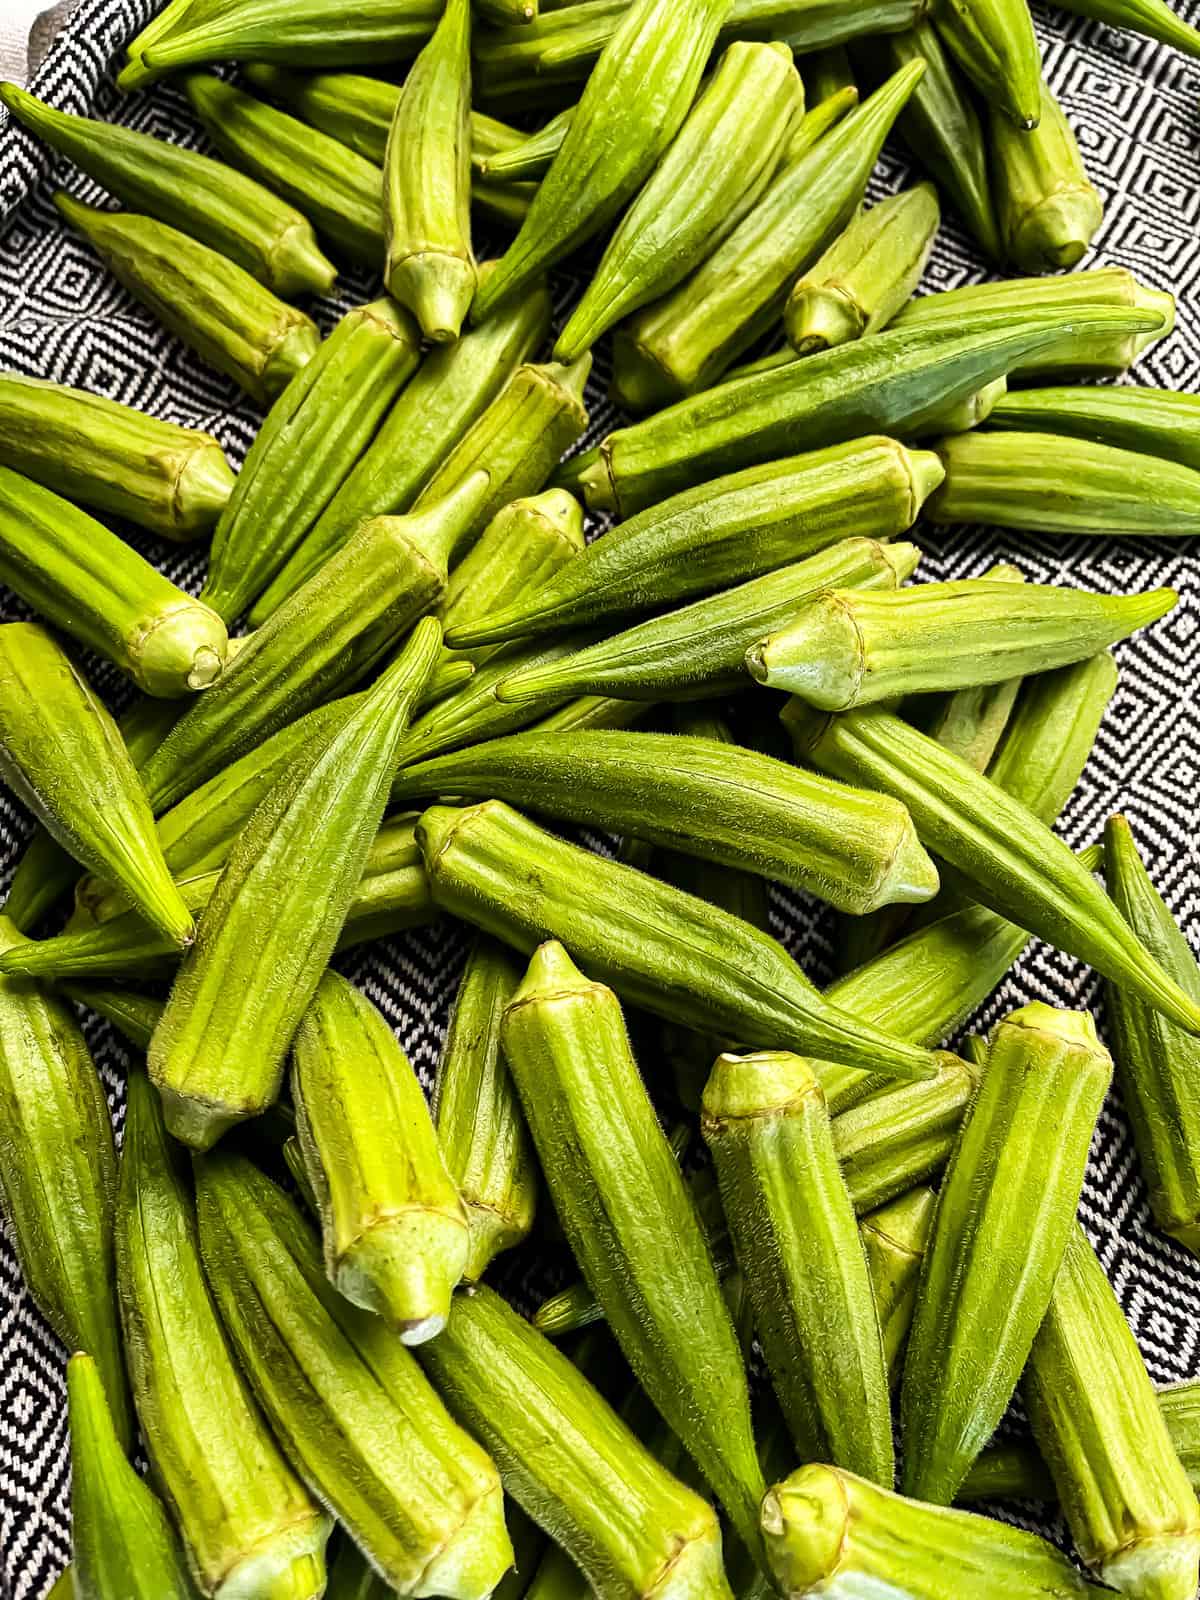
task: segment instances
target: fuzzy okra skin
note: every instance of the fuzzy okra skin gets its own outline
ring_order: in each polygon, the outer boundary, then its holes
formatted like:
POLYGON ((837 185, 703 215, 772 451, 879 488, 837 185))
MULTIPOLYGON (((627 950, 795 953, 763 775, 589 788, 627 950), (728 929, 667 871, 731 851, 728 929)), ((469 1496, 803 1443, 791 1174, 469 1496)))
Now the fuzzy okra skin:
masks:
POLYGON ((546 833, 503 803, 493 800, 461 810, 436 805, 422 814, 416 829, 436 903, 527 953, 545 939, 562 939, 600 980, 609 980, 628 1000, 660 1016, 767 1047, 785 1043, 811 1055, 869 1065, 892 1077, 932 1077, 937 1065, 929 1052, 904 1044, 823 1001, 775 939, 692 896, 546 833))
POLYGON ((893 901, 918 902, 932 897, 938 886, 937 870, 920 845, 903 805, 805 774, 789 763, 713 740, 680 734, 600 731, 554 735, 532 730, 403 768, 392 787, 399 799, 451 794, 474 799, 497 799, 569 821, 601 828, 754 872, 817 894, 843 910, 864 912, 893 901))
POLYGON ((371 440, 383 416, 419 364, 420 334, 408 314, 384 297, 348 312, 272 407, 248 452, 231 496, 216 527, 202 598, 227 621, 239 616, 272 579, 315 522, 371 440))
POLYGON ((1011 1014, 993 1031, 980 1089, 973 1101, 943 1184, 921 1277, 905 1363, 900 1399, 905 1493, 938 1504, 949 1504, 1009 1403, 1051 1295, 1075 1216, 1092 1133, 1110 1081, 1112 1064, 1090 1017, 1034 1002, 1011 1014), (1055 1138, 1044 1138, 1052 1120, 1055 1138))
POLYGON ((988 418, 990 428, 1067 435, 1162 458, 1200 471, 1200 395, 1123 385, 1054 387, 1015 390, 999 401, 988 418))
POLYGON ((880 1327, 854 1209, 838 1163, 820 1084, 806 1061, 778 1051, 739 1056, 725 1053, 717 1058, 702 1097, 702 1129, 716 1166, 723 1207, 737 1259, 748 1284, 756 1329, 794 1443, 803 1456, 827 1459, 890 1487, 894 1474, 891 1417, 880 1327))
POLYGON ((984 100, 1023 131, 1036 130, 1042 113, 1040 53, 1027 0, 973 0, 969 6, 958 0, 935 0, 931 16, 943 43, 984 100))
POLYGON ((904 1352, 916 1299, 919 1276, 938 1198, 932 1189, 918 1185, 865 1217, 860 1224, 860 1234, 869 1272, 882 1339, 889 1383, 894 1386, 901 1376, 904 1352))
POLYGON ((576 1366, 484 1284, 456 1296, 447 1327, 439 1338, 422 1347, 419 1356, 455 1416, 484 1442, 497 1460, 507 1492, 579 1563, 599 1600, 729 1600, 730 1591, 721 1566, 721 1536, 714 1509, 662 1467, 576 1366))
POLYGON ((1032 273, 1075 267, 1103 222, 1103 205, 1096 187, 1089 181, 1073 132, 1057 99, 1043 80, 1041 87, 1042 118, 1034 131, 1015 128, 1007 118, 993 111, 990 130, 994 195, 1006 257, 1019 270, 1032 273))
POLYGON ((1136 1341, 1102 1267, 1079 1225, 1074 1223, 1046 1313, 1032 1346, 1022 1390, 1037 1445, 1048 1464, 1076 1546, 1086 1564, 1103 1582, 1136 1600, 1193 1600, 1200 1577, 1200 1506, 1173 1444, 1136 1341))
POLYGON ((75 116, 55 109, 12 84, 2 84, 0 99, 21 123, 103 185, 125 205, 179 229, 229 258, 282 298, 331 290, 336 271, 319 250, 311 225, 303 215, 264 186, 209 157, 170 142, 112 123, 75 116))
POLYGON ((451 1292, 464 1274, 468 1252, 468 1218, 441 1152, 422 1088, 397 1039, 372 1003, 340 975, 329 971, 322 978, 293 1038, 291 1084, 301 1153, 318 1206, 328 1278, 351 1302, 383 1316, 405 1344, 418 1344, 440 1332, 449 1311, 451 1292))
POLYGON ((504 1524, 500 1479, 488 1454, 452 1420, 409 1352, 381 1319, 348 1303, 325 1277, 319 1244, 296 1204, 245 1159, 219 1152, 196 1160, 197 1210, 203 1263, 231 1341, 286 1453, 315 1494, 329 1505, 391 1589, 402 1595, 486 1600, 512 1561, 512 1549, 504 1524))

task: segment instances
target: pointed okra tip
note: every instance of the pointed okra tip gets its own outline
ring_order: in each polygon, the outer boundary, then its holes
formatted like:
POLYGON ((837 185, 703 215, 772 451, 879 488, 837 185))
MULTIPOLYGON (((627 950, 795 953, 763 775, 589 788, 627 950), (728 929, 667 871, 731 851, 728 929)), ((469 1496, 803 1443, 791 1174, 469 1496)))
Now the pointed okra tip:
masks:
POLYGON ((564 995, 587 992, 600 987, 587 978, 575 964, 564 946, 556 940, 547 940, 535 950, 523 977, 506 1008, 506 1015, 530 1003, 564 995))
POLYGON ((756 1120, 799 1110, 805 1100, 824 1104, 822 1088, 810 1063, 803 1057, 784 1051, 758 1051, 744 1054, 725 1052, 716 1058, 701 1096, 702 1127, 706 1137, 720 1132, 726 1124, 745 1119, 756 1120))
POLYGON ((785 1600, 805 1595, 835 1574, 841 1561, 851 1519, 849 1499, 841 1471, 825 1465, 804 1466, 782 1482, 769 1489, 762 1502, 760 1518, 770 1569, 785 1600))

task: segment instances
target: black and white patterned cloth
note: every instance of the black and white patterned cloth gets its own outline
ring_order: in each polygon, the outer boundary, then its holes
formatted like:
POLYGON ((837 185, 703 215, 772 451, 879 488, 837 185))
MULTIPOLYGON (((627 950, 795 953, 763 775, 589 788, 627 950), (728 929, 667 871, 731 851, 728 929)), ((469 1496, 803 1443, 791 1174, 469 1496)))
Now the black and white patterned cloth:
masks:
MULTIPOLYGON (((1183 597, 1172 615, 1117 650, 1121 680, 1087 771, 1060 826, 1073 847, 1095 840, 1112 810, 1126 812, 1160 890, 1200 949, 1200 876, 1195 838, 1200 808, 1200 710, 1195 691, 1200 560, 1193 542, 1035 538, 989 532, 918 528, 926 580, 978 574, 1000 557, 1017 563, 1029 579, 1115 592, 1170 583, 1183 597)), ((1178 296, 1178 330, 1139 364, 1140 380, 1168 388, 1200 390, 1200 65, 1154 43, 1055 12, 1037 15, 1049 81, 1063 102, 1108 213, 1091 261, 1129 266, 1146 282, 1178 296)), ((89 199, 100 191, 5 120, 0 122, 0 367, 76 384, 218 436, 236 465, 260 422, 253 405, 158 326, 103 269, 87 245, 65 229, 50 201, 59 184, 89 199)), ((29 1300, 7 1239, 0 1235, 0 1600, 40 1600, 69 1554, 69 1467, 62 1351, 29 1300)), ((1157 1381, 1200 1375, 1200 1263, 1154 1229, 1120 1100, 1113 1092, 1095 1134, 1081 1213, 1157 1381)), ((126 99, 117 95, 110 70, 123 44, 157 9, 156 0, 83 0, 33 83, 32 90, 61 109, 108 118, 194 146, 204 142, 181 94, 167 83, 126 99)), ((460 929, 444 925, 365 948, 344 966, 381 1007, 429 1083, 465 946, 460 929)), ((1035 943, 975 1022, 985 1024, 1031 998, 1104 1012, 1097 982, 1081 965, 1035 943)), ((776 930, 819 982, 829 975, 830 919, 798 895, 778 895, 776 930)), ((947 289, 984 275, 981 264, 949 216, 927 273, 926 288, 947 289)), ((110 1028, 92 1017, 85 1026, 120 1131, 126 1051, 110 1028)), ((131 540, 187 589, 199 587, 204 551, 167 545, 135 533, 131 540)), ((30 818, 7 792, 0 791, 0 891, 31 830, 30 818)), ((373 289, 366 277, 346 274, 338 297, 315 308, 323 329, 373 289)), ((605 352, 601 350, 589 399, 596 438, 611 425, 605 352)), ((532 1295, 551 1287, 556 1264, 528 1251, 521 1276, 532 1295)), ((901 157, 889 151, 874 182, 878 193, 896 188, 908 174, 901 157)), ((95 682, 118 703, 123 689, 115 672, 93 662, 95 682)), ((557 284, 560 311, 579 286, 564 274, 557 284)), ((4 617, 27 614, 11 595, 2 594, 4 617)))

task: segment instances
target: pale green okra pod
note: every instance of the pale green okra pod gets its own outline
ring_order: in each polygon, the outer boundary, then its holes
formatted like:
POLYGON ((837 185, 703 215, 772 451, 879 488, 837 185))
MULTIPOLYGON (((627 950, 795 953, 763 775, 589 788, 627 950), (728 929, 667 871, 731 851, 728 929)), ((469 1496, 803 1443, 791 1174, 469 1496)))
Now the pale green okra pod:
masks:
POLYGON ((1024 432, 1037 431, 1077 437, 1162 458, 1193 469, 1200 469, 1200 395, 1131 385, 1024 389, 1013 391, 996 404, 989 418, 991 426, 1024 432))
POLYGON ((1088 178, 1075 138, 1060 104, 1043 79, 1041 86, 1041 118, 1035 130, 1015 128, 1007 117, 993 112, 990 130, 994 198, 1006 256, 1020 270, 1033 273, 1074 267, 1082 258, 1103 220, 1103 207, 1098 191, 1088 178))
POLYGON ((938 1197, 928 1187, 915 1187, 862 1219, 860 1233, 871 1280, 890 1384, 894 1386, 899 1379, 916 1297, 919 1275, 938 1197))

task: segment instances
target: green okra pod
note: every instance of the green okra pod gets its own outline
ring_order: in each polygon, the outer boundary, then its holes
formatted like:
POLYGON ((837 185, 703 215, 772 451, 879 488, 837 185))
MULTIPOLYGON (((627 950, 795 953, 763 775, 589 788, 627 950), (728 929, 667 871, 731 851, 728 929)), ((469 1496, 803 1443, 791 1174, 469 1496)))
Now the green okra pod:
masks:
POLYGON ((916 60, 900 70, 874 94, 835 125, 812 150, 783 167, 757 203, 719 247, 671 293, 633 318, 614 341, 614 392, 626 407, 642 411, 709 388, 754 341, 777 321, 795 274, 808 268, 847 225, 861 201, 884 139, 925 68, 916 60))
POLYGON ((507 181, 522 179, 540 179, 545 174, 562 144, 576 108, 571 106, 555 114, 539 129, 515 145, 501 147, 494 151, 479 149, 476 141, 472 141, 472 167, 480 173, 507 181))
POLYGON ((921 278, 941 219, 935 186, 923 182, 858 213, 822 255, 793 285, 783 315, 789 343, 803 356, 877 331, 888 323, 911 296, 921 278))
POLYGON ((702 1130, 714 1160, 733 1247, 749 1289, 757 1333, 792 1439, 801 1454, 827 1459, 890 1486, 894 1473, 891 1420, 883 1346, 870 1278, 853 1206, 840 1171, 820 1084, 806 1061, 780 1052, 718 1056, 702 1097, 702 1130))
POLYGON ((479 96, 489 106, 512 104, 513 109, 548 98, 553 108, 574 99, 628 7, 628 0, 584 0, 580 3, 545 11, 528 23, 477 30, 473 41, 474 69, 479 96))
POLYGON ((601 1600, 729 1600, 730 1592, 722 1571, 720 1530, 712 1506, 666 1471, 576 1367, 485 1284, 456 1297, 446 1330, 421 1349, 421 1359, 455 1415, 481 1439, 496 1458, 508 1493, 576 1560, 601 1600))
POLYGON ((306 749, 294 772, 271 789, 238 837, 199 923, 196 943, 177 978, 147 1054, 150 1074, 163 1097, 171 1133, 196 1148, 207 1149, 231 1124, 264 1111, 277 1097, 286 1053, 336 945, 383 814, 397 746, 441 642, 440 625, 427 618, 338 731, 306 749))
POLYGON ((146 69, 142 57, 143 51, 155 41, 163 37, 181 25, 186 14, 190 11, 195 0, 169 0, 125 46, 126 60, 117 76, 118 89, 126 90, 145 80, 146 69))
POLYGON ((1192 57, 1200 57, 1200 32, 1178 15, 1174 9, 1163 0, 1063 0, 1063 9, 1101 22, 1113 28, 1130 30, 1160 41, 1192 57))
POLYGON ((418 1344, 440 1332, 449 1311, 451 1293, 463 1275, 468 1255, 468 1218, 442 1154, 421 1086, 396 1038, 373 1004, 341 976, 329 971, 322 978, 292 1041, 291 1083, 299 1143, 312 1192, 316 1196, 328 1278, 347 1299, 383 1316, 405 1344, 418 1344))
POLYGON ((902 1379, 900 1409, 904 1450, 904 1492, 936 1504, 950 1504, 972 1461, 987 1443, 1010 1400, 1050 1298, 1076 1212, 1092 1132, 1110 1080, 1112 1063, 1088 1014, 1059 1011, 1036 1001, 1009 1015, 993 1032, 979 1092, 972 1103, 942 1188, 922 1272, 902 1379), (1044 1137, 1051 1118, 1055 1138, 1044 1137))
POLYGON ((465 1208, 468 1226, 468 1254, 461 1274, 469 1283, 477 1282, 497 1254, 522 1242, 533 1226, 538 1183, 537 1167, 517 1095, 499 1040, 503 1013, 521 977, 512 957, 503 946, 481 934, 472 945, 453 1006, 436 1079, 433 1107, 438 1139, 448 1169, 465 1208))
POLYGON ((1026 432, 1040 431, 1058 435, 1068 435, 1162 458, 1193 469, 1200 469, 1200 395, 1140 387, 1142 386, 1042 387, 1012 391, 997 403, 989 417, 991 427, 1026 432))
POLYGON ((1086 439, 1034 432, 988 431, 951 436, 938 442, 938 452, 947 470, 945 479, 926 509, 934 523, 980 522, 1018 530, 1055 534, 1093 534, 1109 536, 1189 537, 1200 530, 1200 471, 1173 462, 1086 439))
POLYGON ((680 128, 695 96, 706 61, 730 8, 730 0, 635 0, 621 15, 586 84, 561 147, 531 201, 529 212, 508 251, 479 287, 472 312, 473 321, 481 321, 503 300, 526 289, 535 278, 604 228, 635 195, 680 128))
POLYGON ((2 84, 0 99, 20 122, 106 188, 124 205, 180 230, 229 258, 281 298, 331 290, 336 270, 321 252, 307 217, 259 183, 202 154, 117 124, 71 115, 55 109, 12 84, 2 84))
POLYGON ((86 867, 120 883, 144 918, 177 946, 189 944, 194 931, 192 918, 173 882, 156 837, 147 797, 114 721, 82 675, 47 631, 34 623, 11 623, 0 626, 0 773, 55 839, 86 867))
POLYGON ((804 89, 786 46, 742 41, 728 47, 671 145, 617 227, 592 278, 554 346, 556 359, 568 361, 578 356, 623 317, 674 289, 689 273, 718 248, 755 204, 771 179, 791 120, 804 106, 804 89))
MULTIPOLYGON (((1106 992, 1117 1073, 1149 1194, 1150 1208, 1158 1225, 1195 1253, 1200 1253, 1200 1135, 1195 1088, 1200 1072, 1200 1044, 1123 986, 1109 982, 1106 992)), ((1104 838, 1104 872, 1109 894, 1128 924, 1188 992, 1200 1000, 1200 975, 1191 947, 1146 873, 1126 818, 1114 815, 1106 824, 1104 838)))
POLYGON ((214 534, 203 598, 227 621, 236 617, 258 596, 305 537, 373 437, 381 419, 418 365, 420 336, 410 317, 385 297, 350 311, 340 322, 270 410, 249 451, 214 534))
POLYGON ((244 270, 203 243, 148 217, 127 212, 106 212, 59 192, 54 202, 66 221, 83 233, 116 278, 172 333, 261 404, 269 403, 316 352, 321 338, 311 318, 279 299, 244 270))
POLYGON ((171 698, 206 688, 220 675, 229 645, 224 624, 212 610, 179 589, 115 534, 48 488, 0 464, 0 578, 45 619, 116 664, 148 694, 171 698))
POLYGON ((467 646, 557 632, 708 593, 789 564, 857 533, 884 540, 907 531, 940 476, 940 465, 931 452, 910 450, 888 438, 866 437, 731 474, 671 497, 612 529, 542 587, 495 614, 450 634, 450 644, 467 646))
POLYGON ((220 1151, 196 1161, 197 1208, 203 1263, 233 1345, 280 1442, 302 1477, 333 1511, 391 1589, 403 1595, 486 1600, 513 1559, 505 1528, 499 1477, 489 1456, 451 1419, 411 1355, 381 1319, 348 1303, 325 1278, 319 1243, 295 1203, 246 1160, 220 1151))
POLYGON ((331 1524, 283 1460, 232 1356, 202 1269, 190 1188, 182 1171, 178 1148, 167 1138, 157 1096, 141 1071, 130 1073, 117 1207, 117 1261, 126 1353, 139 1420, 157 1482, 181 1534, 193 1578, 204 1595, 227 1600, 258 1592, 288 1600, 317 1600, 325 1588, 324 1547, 331 1524))
POLYGON ((578 697, 539 718, 533 725, 545 732, 584 731, 594 729, 622 729, 631 726, 648 710, 648 704, 596 695, 578 697))
POLYGON ((470 233, 470 0, 447 0, 440 22, 407 75, 393 116, 384 163, 385 281, 391 294, 414 314, 426 338, 438 344, 456 340, 476 290, 476 269, 470 233))
POLYGON ((324 1600, 389 1600, 389 1591, 383 1580, 374 1570, 366 1557, 348 1536, 340 1535, 329 1568, 329 1574, 324 1600))
POLYGON ((402 800, 441 795, 507 801, 538 813, 618 833, 750 871, 816 894, 843 910, 868 911, 891 901, 917 902, 930 898, 939 885, 936 868, 920 846, 904 806, 805 774, 790 764, 750 750, 688 735, 608 731, 554 735, 534 730, 491 741, 428 762, 404 766, 393 785, 393 796, 402 800))
POLYGON ((916 1186, 862 1219, 860 1233, 872 1285, 890 1384, 894 1386, 899 1380, 907 1338, 915 1303, 919 1276, 937 1199, 933 1189, 916 1186))
POLYGON ((347 71, 298 72, 267 62, 247 62, 241 73, 254 92, 285 107, 288 111, 382 168, 390 126, 401 90, 397 84, 347 71))
POLYGON ((983 578, 916 585, 884 594, 861 590, 827 591, 803 605, 791 626, 760 641, 747 652, 747 667, 754 678, 768 687, 789 690, 821 710, 840 711, 902 696, 1006 681, 1083 661, 1166 614, 1178 602, 1175 590, 1159 589, 1139 594, 1109 595, 1060 586, 993 581, 983 578))
POLYGON ((1034 1340, 1022 1390, 1036 1442, 1049 1467, 1076 1546, 1086 1565, 1107 1585, 1142 1600, 1193 1600, 1200 1576, 1200 1507, 1174 1446, 1136 1342, 1099 1260, 1077 1223, 1072 1228, 1046 1314, 1034 1340))
POLYGON ((935 0, 931 15, 943 43, 984 100, 1022 130, 1035 130, 1043 111, 1041 57, 1027 0, 975 0, 969 7, 950 0, 935 0))
POLYGON ((801 116, 793 120, 780 160, 780 167, 787 165, 804 155, 834 126, 853 110, 859 102, 859 93, 856 87, 848 86, 819 100, 813 99, 801 116))
POLYGON ((852 1061, 899 1077, 931 1077, 936 1064, 927 1051, 903 1044, 822 1000, 774 938, 699 899, 546 833, 502 803, 495 800, 461 810, 438 806, 425 811, 416 827, 435 901, 526 953, 548 938, 561 938, 600 981, 609 980, 628 1001, 663 1017, 770 1048, 783 1043, 824 1059, 852 1061))
POLYGON ((814 105, 850 87, 856 87, 856 82, 848 53, 844 45, 838 44, 811 53, 805 61, 804 76, 806 95, 814 105))
POLYGON ((1088 178, 1073 131, 1057 99, 1043 79, 1041 86, 1041 118, 1035 130, 1016 128, 1009 119, 993 110, 990 131, 994 193, 998 220, 1007 259, 1021 271, 1033 273, 1074 267, 1082 258, 1103 220, 1103 206, 1099 193, 1088 178))
POLYGON ((122 1037, 144 1051, 161 1014, 163 1002, 130 990, 92 985, 68 984, 61 985, 62 992, 78 1003, 97 1013, 117 1028, 122 1037))

